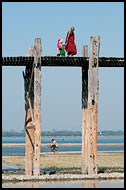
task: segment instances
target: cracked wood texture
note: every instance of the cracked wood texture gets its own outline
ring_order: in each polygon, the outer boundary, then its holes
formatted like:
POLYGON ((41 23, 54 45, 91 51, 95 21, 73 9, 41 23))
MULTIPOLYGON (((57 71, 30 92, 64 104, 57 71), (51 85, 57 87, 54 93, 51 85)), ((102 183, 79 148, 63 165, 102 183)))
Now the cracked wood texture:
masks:
MULTIPOLYGON (((23 73, 24 78, 25 94, 25 110, 26 114, 25 123, 26 137, 25 154, 25 174, 28 175, 32 175, 33 173, 33 162, 34 144, 34 127, 30 128, 30 126, 33 126, 33 123, 31 113, 31 108, 33 113, 34 101, 34 85, 33 80, 34 74, 32 77, 32 81, 31 78, 33 68, 33 64, 30 66, 26 66, 25 73, 23 73), (30 108, 29 101, 31 102, 31 106, 30 108), (31 88, 29 89, 30 84, 31 84, 31 88), (28 101, 28 97, 29 95, 29 99, 28 101)), ((32 56, 33 54, 33 47, 28 47, 27 56, 32 56)))
POLYGON ((98 103, 99 85, 98 73, 99 63, 99 58, 100 40, 100 36, 94 36, 96 37, 91 37, 90 42, 90 53, 89 64, 89 68, 88 87, 88 125, 87 123, 88 127, 88 174, 97 174, 97 121, 98 103))
MULTIPOLYGON (((82 67, 82 167, 81 165, 82 172, 83 174, 87 174, 88 172, 88 146, 89 142, 88 133, 88 122, 87 124, 88 120, 88 67, 82 67)), ((88 57, 88 46, 86 45, 84 46, 82 46, 82 56, 84 57, 88 57)))
POLYGON ((34 151, 34 176, 39 176, 40 174, 40 159, 41 141, 41 50, 41 40, 40 38, 36 38, 35 41, 34 50, 34 112, 35 130, 35 134, 34 151))
MULTIPOLYGON (((97 172, 97 114, 99 86, 98 75, 99 59, 100 38, 101 37, 97 36, 95 37, 91 37, 90 42, 90 48, 89 67, 89 71, 88 73, 88 69, 82 67, 82 173, 85 174, 96 174, 97 172)), ((88 56, 87 46, 82 46, 82 54, 83 58, 88 56)))
MULTIPOLYGON (((82 67, 86 65, 89 65, 89 57, 66 57, 48 56, 42 56, 41 59, 41 66, 56 66, 60 67, 65 66, 65 67, 67 66, 78 67, 82 67)), ((33 64, 34 60, 34 57, 25 57, 20 56, 18 57, 2 57, 2 66, 27 66, 33 64)), ((99 67, 124 67, 125 65, 124 61, 125 63, 124 57, 99 57, 99 67)))

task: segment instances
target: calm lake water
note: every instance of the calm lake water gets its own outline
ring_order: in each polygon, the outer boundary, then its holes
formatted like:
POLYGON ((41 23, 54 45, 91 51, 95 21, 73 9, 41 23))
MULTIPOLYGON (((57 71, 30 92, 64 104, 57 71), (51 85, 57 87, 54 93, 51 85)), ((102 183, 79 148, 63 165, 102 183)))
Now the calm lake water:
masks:
MULTIPOLYGON (((98 144, 100 143, 104 144, 109 143, 124 143, 124 137, 122 136, 118 137, 98 137, 98 144)), ((2 154, 14 154, 25 153, 25 147, 3 147, 2 150, 2 154)), ((81 137, 57 137, 56 139, 57 143, 82 143, 82 141, 81 137)), ((2 139, 2 143, 25 143, 25 137, 3 137, 2 139)), ((98 146, 98 151, 117 151, 124 150, 124 146, 98 146)), ((71 146, 73 147, 67 146, 69 147, 61 146, 63 147, 59 147, 58 151, 60 152, 65 151, 81 151, 81 146, 71 146)), ((41 143, 50 143, 51 145, 51 137, 42 137, 41 139, 41 143)), ((50 151, 48 147, 41 147, 41 152, 48 152, 50 151)))
POLYGON ((2 184, 2 188, 124 188, 124 180, 78 180, 74 181, 65 181, 47 182, 28 182, 8 183, 4 183, 2 184))

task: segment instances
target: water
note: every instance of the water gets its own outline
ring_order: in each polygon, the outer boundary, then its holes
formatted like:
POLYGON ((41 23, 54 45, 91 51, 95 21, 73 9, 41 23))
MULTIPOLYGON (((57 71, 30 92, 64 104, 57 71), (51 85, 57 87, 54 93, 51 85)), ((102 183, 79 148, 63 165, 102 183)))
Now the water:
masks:
POLYGON ((78 180, 74 181, 59 181, 53 182, 55 181, 47 182, 23 182, 11 183, 13 182, 8 183, 4 183, 2 184, 2 188, 124 188, 124 180, 78 180))
MULTIPOLYGON (((45 182, 16 182, 4 183, 2 184, 2 188, 124 188, 124 180, 78 180, 74 181, 70 180, 72 181, 59 181, 53 182, 55 181, 45 182)), ((124 137, 98 137, 98 143, 104 144, 109 143, 124 143, 124 137)), ((25 147, 3 147, 2 150, 2 154, 10 154, 25 153, 25 147)), ((57 143, 81 143, 82 141, 81 137, 63 137, 65 138, 56 137, 57 143)), ((24 166, 19 166, 12 164, 13 165, 5 163, 7 162, 2 162, 2 170, 7 171, 24 171, 24 166)), ((25 137, 3 137, 2 139, 2 143, 25 143, 25 137)), ((100 146, 99 148, 98 146, 98 151, 114 151, 124 150, 124 146, 100 146)), ((73 147, 59 147, 59 151, 81 151, 81 145, 80 147, 74 146, 76 147, 71 146, 73 147)), ((51 137, 42 137, 42 139, 41 143, 51 143, 51 137)), ((48 147, 41 147, 41 152, 46 152, 50 150, 46 148, 48 147)))
MULTIPOLYGON (((98 137, 98 144, 114 143, 124 143, 124 137, 122 136, 120 137, 98 137)), ((2 154, 20 154, 25 153, 25 147, 2 147, 2 154)), ((82 141, 81 137, 57 137, 56 139, 57 143, 82 143, 82 141)), ((25 143, 25 137, 3 137, 2 139, 2 143, 25 143)), ((98 151, 122 151, 124 150, 124 146, 98 146, 98 151)), ((67 151, 81 151, 81 146, 62 146, 63 147, 59 147, 58 151, 60 152, 67 151)), ((51 145, 51 137, 42 137, 41 139, 41 143, 50 143, 51 145)), ((48 152, 51 150, 46 146, 42 147, 41 148, 41 152, 48 152)))

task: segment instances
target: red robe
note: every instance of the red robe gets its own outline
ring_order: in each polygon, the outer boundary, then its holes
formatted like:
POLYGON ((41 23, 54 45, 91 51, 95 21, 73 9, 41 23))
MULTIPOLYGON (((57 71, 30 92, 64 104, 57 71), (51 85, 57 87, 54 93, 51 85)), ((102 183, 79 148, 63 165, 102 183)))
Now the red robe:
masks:
MULTIPOLYGON (((74 34, 73 32, 72 35, 71 33, 68 39, 68 43, 66 47, 65 45, 65 50, 68 52, 72 53, 73 55, 78 53, 77 52, 76 46, 74 42, 74 37, 75 39, 74 34)), ((68 33, 69 33, 68 31, 65 43, 67 42, 68 33)))

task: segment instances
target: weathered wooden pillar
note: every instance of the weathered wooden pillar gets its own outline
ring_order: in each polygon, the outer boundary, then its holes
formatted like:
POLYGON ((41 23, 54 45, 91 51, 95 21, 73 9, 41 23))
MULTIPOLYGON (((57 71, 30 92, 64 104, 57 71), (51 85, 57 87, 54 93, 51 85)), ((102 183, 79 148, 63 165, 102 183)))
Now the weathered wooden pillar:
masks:
POLYGON ((100 40, 100 36, 94 36, 96 37, 91 37, 90 42, 90 50, 89 65, 89 69, 88 88, 88 137, 89 141, 88 148, 88 174, 97 174, 97 118, 98 102, 99 84, 98 74, 99 62, 99 56, 100 40))
POLYGON ((40 175, 40 159, 41 139, 41 40, 40 38, 36 38, 34 47, 30 46, 28 50, 27 56, 32 56, 34 57, 34 61, 33 65, 30 65, 26 66, 25 73, 23 72, 24 81, 25 85, 25 107, 26 115, 25 119, 26 139, 26 148, 25 153, 26 151, 25 162, 25 171, 26 175, 32 175, 33 173, 37 176, 40 175))
MULTIPOLYGON (((98 75, 98 62, 99 52, 100 42, 100 38, 101 37, 97 36, 95 37, 91 37, 90 42, 90 48, 89 67, 89 73, 87 68, 82 68, 82 173, 85 174, 96 174, 97 172, 97 117, 98 97, 99 86, 98 75)), ((87 46, 83 46, 82 49, 82 56, 88 57, 87 49, 87 46)))
MULTIPOLYGON (((88 65, 84 67, 82 67, 82 172, 83 174, 87 174, 88 172, 88 145, 89 141, 88 136, 88 65)), ((82 56, 84 57, 88 57, 88 46, 86 45, 87 46, 82 46, 82 56)))
MULTIPOLYGON (((26 138, 25 155, 25 174, 28 175, 32 175, 33 171, 33 161, 34 143, 34 121, 33 117, 34 101, 34 86, 33 79, 34 75, 33 70, 33 65, 29 65, 31 66, 26 66, 25 73, 23 72, 24 81, 25 95, 25 114, 26 112, 25 121, 26 138)), ((33 56, 33 47, 28 47, 27 57, 28 56, 33 56)))
POLYGON ((41 50, 41 40, 40 38, 36 38, 35 40, 34 51, 34 114, 35 130, 35 134, 34 151, 34 175, 36 176, 40 175, 40 159, 41 141, 41 50))

